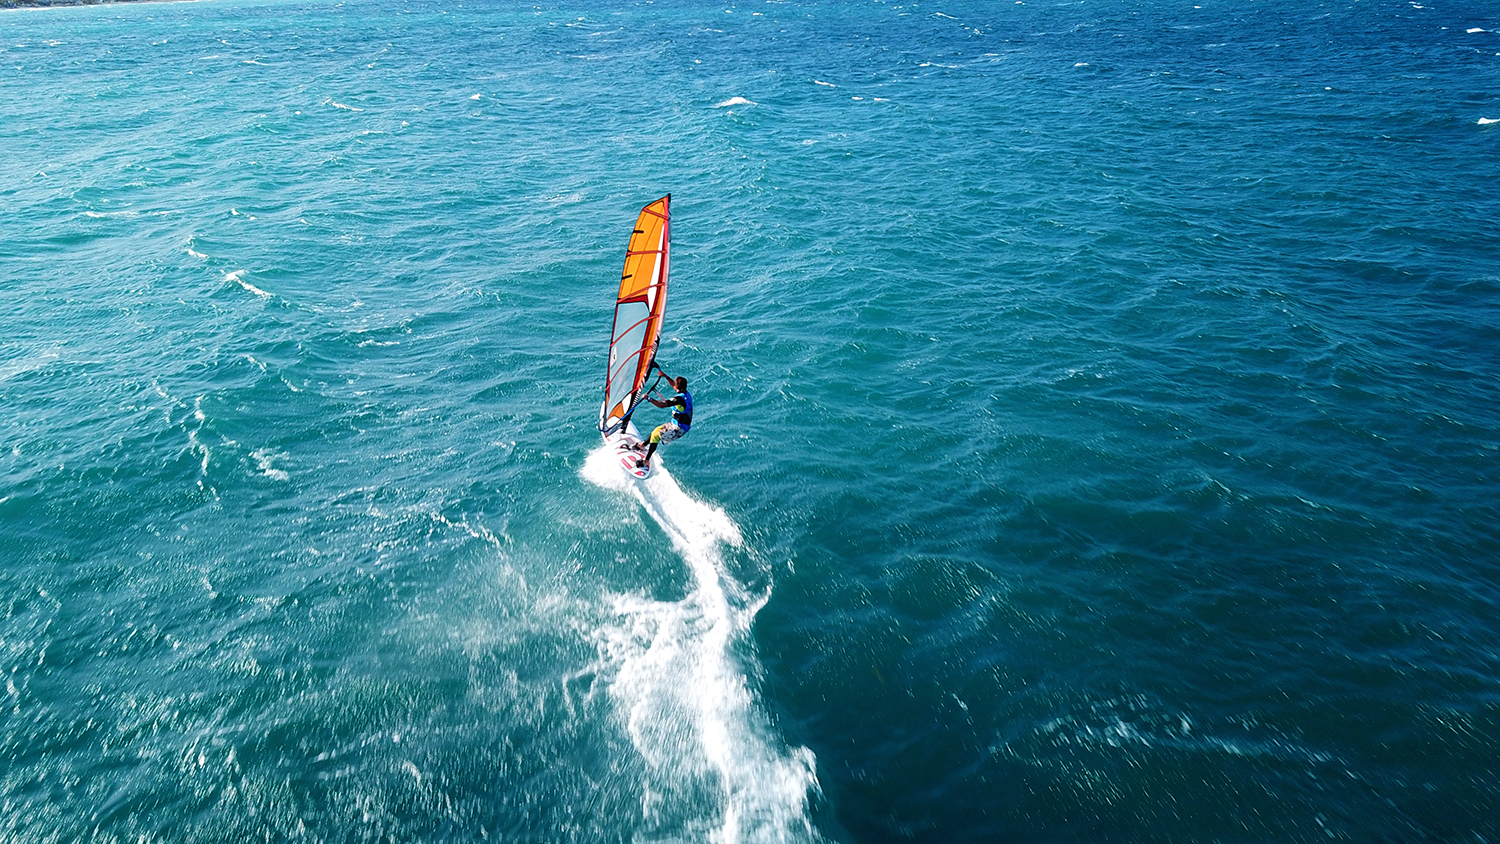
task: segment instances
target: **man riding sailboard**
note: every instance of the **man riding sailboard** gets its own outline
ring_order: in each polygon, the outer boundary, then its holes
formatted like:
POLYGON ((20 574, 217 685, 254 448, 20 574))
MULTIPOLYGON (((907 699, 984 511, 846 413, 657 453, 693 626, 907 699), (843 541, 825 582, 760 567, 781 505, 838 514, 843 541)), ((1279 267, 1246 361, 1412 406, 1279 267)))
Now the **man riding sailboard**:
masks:
POLYGON ((648 443, 636 443, 633 447, 637 452, 645 447, 645 454, 636 464, 638 468, 646 468, 660 444, 676 440, 688 433, 692 424, 693 402, 685 376, 673 378, 657 367, 657 371, 667 379, 677 393, 671 398, 663 401, 648 395, 646 399, 659 408, 674 408, 670 419, 653 430, 648 443))
POLYGON ((630 238, 615 307, 603 401, 600 412, 599 431, 618 458, 623 469, 638 480, 650 476, 652 457, 661 443, 674 441, 688 432, 693 421, 693 406, 685 378, 670 378, 654 363, 662 328, 670 266, 669 207, 670 194, 642 208, 630 238), (631 421, 632 414, 645 400, 660 408, 673 408, 671 420, 653 430, 648 442, 643 441, 631 421), (657 386, 664 377, 676 392, 669 400, 656 397, 657 386))

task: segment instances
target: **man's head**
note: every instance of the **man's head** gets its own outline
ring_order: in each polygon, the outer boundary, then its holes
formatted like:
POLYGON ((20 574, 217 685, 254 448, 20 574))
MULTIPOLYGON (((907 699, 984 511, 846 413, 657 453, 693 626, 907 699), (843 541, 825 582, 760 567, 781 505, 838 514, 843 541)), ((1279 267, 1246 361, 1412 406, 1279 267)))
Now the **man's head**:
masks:
POLYGON ((675 379, 674 384, 675 389, 679 392, 687 392, 687 378, 679 376, 675 379))

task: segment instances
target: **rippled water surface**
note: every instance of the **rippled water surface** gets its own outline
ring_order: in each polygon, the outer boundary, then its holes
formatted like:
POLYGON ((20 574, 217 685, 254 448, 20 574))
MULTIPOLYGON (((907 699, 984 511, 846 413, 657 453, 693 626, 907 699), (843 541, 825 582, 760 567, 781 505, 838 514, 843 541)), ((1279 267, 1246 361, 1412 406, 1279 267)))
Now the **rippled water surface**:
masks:
POLYGON ((1500 197, 1500 18, 1487 2, 815 2, 559 4, 217 0, 0 11, 0 203, 0 838, 15 842, 223 840, 640 842, 1491 841, 1500 838, 1500 197), (692 382, 698 418, 648 484, 625 482, 594 431, 614 287, 636 209, 673 193, 674 284, 660 361, 692 382))

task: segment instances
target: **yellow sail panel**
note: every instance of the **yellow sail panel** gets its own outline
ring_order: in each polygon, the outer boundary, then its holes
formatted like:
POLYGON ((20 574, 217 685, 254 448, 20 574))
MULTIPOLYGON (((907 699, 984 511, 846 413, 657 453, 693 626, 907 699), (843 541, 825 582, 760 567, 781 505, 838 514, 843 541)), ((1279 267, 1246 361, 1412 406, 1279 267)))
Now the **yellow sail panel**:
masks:
POLYGON ((669 211, 670 195, 643 207, 629 241, 616 306, 610 345, 608 371, 599 427, 606 436, 623 428, 636 404, 644 397, 661 330, 670 262, 669 211))

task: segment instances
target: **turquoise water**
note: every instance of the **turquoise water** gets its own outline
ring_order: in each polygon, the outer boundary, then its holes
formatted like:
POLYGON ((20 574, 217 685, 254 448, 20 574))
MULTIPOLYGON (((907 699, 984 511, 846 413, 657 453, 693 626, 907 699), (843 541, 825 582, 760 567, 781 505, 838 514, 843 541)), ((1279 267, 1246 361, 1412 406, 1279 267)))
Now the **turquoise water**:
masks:
POLYGON ((221 0, 0 12, 0 672, 0 839, 48 841, 1492 841, 1500 839, 1500 160, 1500 16, 1480 2, 1199 3, 1049 2, 509 4, 221 0), (643 486, 612 471, 595 430, 614 288, 636 210, 672 192, 675 276, 660 361, 692 382, 696 425, 643 486))

